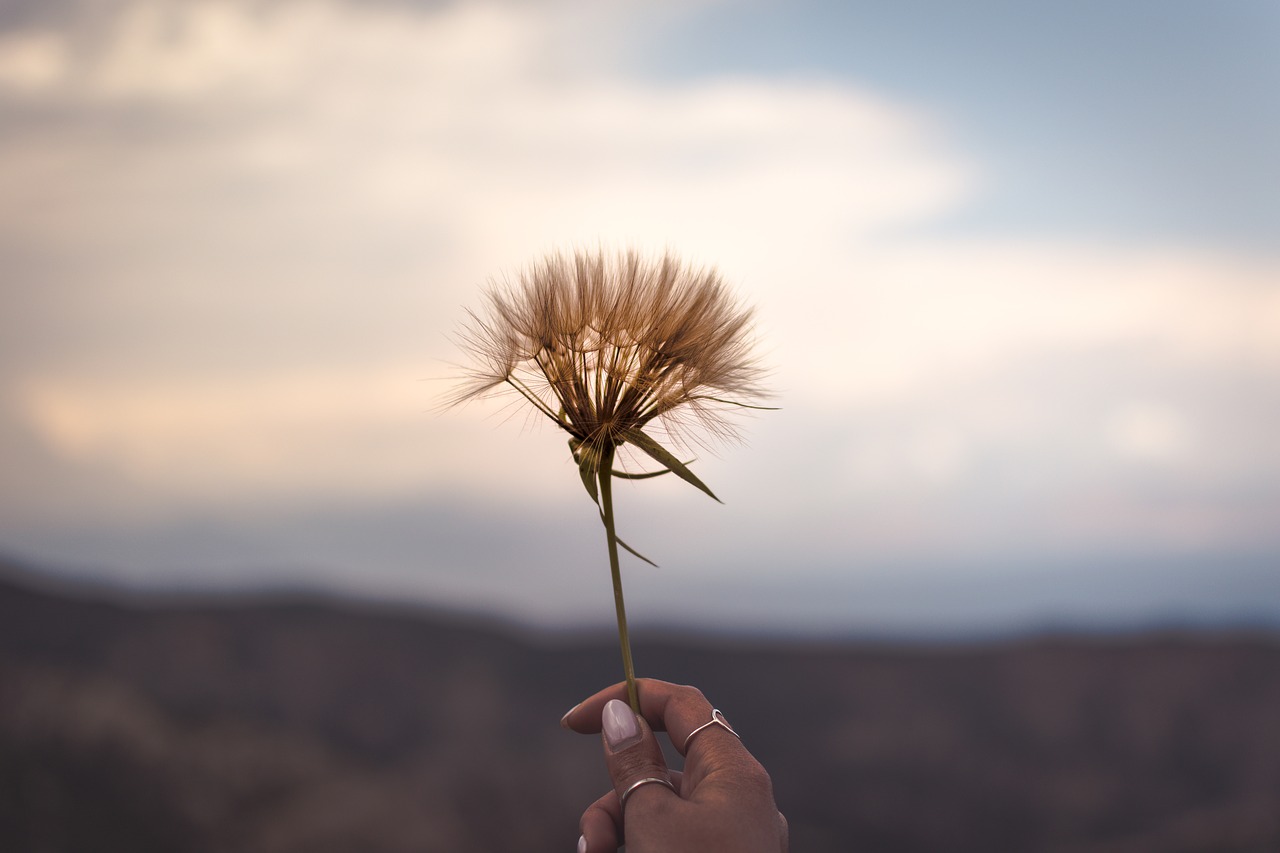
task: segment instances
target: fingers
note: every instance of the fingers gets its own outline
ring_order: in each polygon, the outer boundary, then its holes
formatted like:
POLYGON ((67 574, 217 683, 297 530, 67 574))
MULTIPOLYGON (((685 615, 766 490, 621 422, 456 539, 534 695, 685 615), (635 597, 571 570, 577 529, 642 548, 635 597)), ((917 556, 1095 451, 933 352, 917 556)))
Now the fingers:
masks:
POLYGON ((677 789, 667 769, 659 746, 648 723, 640 717, 621 699, 611 699, 602 706, 599 726, 607 770, 613 783, 613 791, 593 803, 584 814, 581 822, 582 836, 579 846, 580 853, 614 851, 624 836, 622 830, 625 810, 644 815, 649 808, 660 807, 660 798, 678 799, 677 789))
MULTIPOLYGON (((633 829, 678 826, 677 816, 691 807, 703 810, 699 826, 727 837, 773 838, 785 851, 787 828, 776 807, 770 777, 732 732, 718 724, 710 724, 714 708, 696 688, 641 678, 638 693, 643 716, 638 717, 625 705, 626 684, 617 684, 590 697, 564 716, 562 726, 583 733, 604 732, 605 758, 615 788, 613 796, 596 804, 614 828, 599 830, 606 846, 612 838, 621 837, 622 809, 618 801, 630 790, 625 808, 633 829), (666 729, 678 751, 688 747, 678 798, 658 782, 648 782, 634 788, 630 787, 645 778, 670 778, 652 730, 666 729), (650 823, 664 809, 660 823, 650 823)), ((597 853, 592 835, 587 835, 590 853, 597 853)), ((600 817, 592 817, 592 826, 605 827, 600 817)))
MULTIPOLYGON (((614 853, 622 843, 622 812, 617 792, 612 790, 590 805, 583 814, 579 824, 583 847, 579 848, 579 853, 614 853)), ((678 771, 668 770, 668 775, 676 790, 680 791, 682 774, 678 771)))
POLYGON ((639 716, 626 703, 626 684, 619 683, 599 692, 569 711, 560 721, 565 728, 585 734, 599 733, 613 790, 592 804, 582 815, 579 853, 613 853, 621 842, 638 851, 674 849, 788 851, 788 827, 775 802, 769 777, 698 689, 642 678, 639 684, 639 716), (678 751, 685 752, 684 775, 669 772, 653 731, 666 729, 678 751))
POLYGON ((634 713, 624 701, 615 699, 606 702, 602 710, 602 735, 606 766, 623 810, 656 796, 671 797, 674 791, 660 747, 651 729, 645 720, 634 713))
POLYGON ((580 821, 581 838, 578 853, 615 853, 621 844, 621 812, 616 792, 611 791, 593 803, 584 813, 580 821))
MULTIPOLYGON (((711 720, 713 707, 697 688, 650 679, 638 679, 641 714, 653 729, 667 731, 674 746, 683 754, 690 734, 711 720)), ((594 733, 601 730, 601 715, 605 704, 614 699, 626 699, 625 684, 620 683, 599 692, 569 711, 561 721, 566 728, 582 733, 594 733)), ((688 743, 689 749, 704 745, 727 745, 738 740, 730 732, 717 724, 699 731, 696 738, 688 743)))

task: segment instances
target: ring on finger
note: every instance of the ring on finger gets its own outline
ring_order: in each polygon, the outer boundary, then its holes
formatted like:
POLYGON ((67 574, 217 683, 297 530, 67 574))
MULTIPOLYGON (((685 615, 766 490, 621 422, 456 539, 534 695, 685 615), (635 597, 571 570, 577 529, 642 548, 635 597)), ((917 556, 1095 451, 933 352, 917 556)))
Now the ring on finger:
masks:
POLYGON ((623 791, 620 796, 620 808, 625 809, 626 802, 629 796, 638 788, 644 785, 654 783, 663 785, 676 794, 675 787, 668 779, 660 777, 644 777, 634 782, 623 791))
POLYGON ((712 726, 718 725, 736 737, 741 741, 741 736, 730 726, 722 712, 718 709, 712 709, 712 719, 697 727, 687 736, 681 751, 682 753, 687 754, 688 747, 695 735, 712 726))

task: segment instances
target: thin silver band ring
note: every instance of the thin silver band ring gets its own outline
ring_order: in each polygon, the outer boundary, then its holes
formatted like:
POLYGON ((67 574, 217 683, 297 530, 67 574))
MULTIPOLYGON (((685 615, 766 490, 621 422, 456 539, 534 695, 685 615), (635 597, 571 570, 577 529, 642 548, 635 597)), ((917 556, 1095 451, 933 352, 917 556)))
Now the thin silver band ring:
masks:
POLYGON ((620 796, 620 807, 624 809, 628 798, 636 789, 646 784, 655 783, 663 785, 669 789, 674 793, 676 793, 674 786, 668 779, 659 777, 645 777, 634 782, 624 790, 620 796))
POLYGON ((695 735, 707 728, 716 725, 720 726, 740 740, 741 736, 729 725, 722 712, 718 709, 713 709, 711 720, 695 728, 687 737, 681 751, 683 754, 687 754, 688 747, 695 735))

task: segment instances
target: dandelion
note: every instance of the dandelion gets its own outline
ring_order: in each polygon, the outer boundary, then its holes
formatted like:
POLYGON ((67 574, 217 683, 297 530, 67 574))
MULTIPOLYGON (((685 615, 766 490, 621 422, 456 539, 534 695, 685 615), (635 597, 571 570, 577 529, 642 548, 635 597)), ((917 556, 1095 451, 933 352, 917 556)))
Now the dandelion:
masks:
POLYGON ((565 432, 584 486, 597 507, 606 532, 624 671, 632 708, 639 710, 624 606, 618 547, 652 563, 617 537, 613 519, 612 479, 641 479, 672 473, 719 501, 709 488, 676 455, 654 438, 654 425, 678 447, 737 436, 733 415, 737 409, 759 409, 762 372, 752 354, 752 312, 735 301, 716 270, 691 268, 669 254, 651 262, 630 251, 611 257, 601 252, 551 256, 522 274, 515 285, 494 285, 487 291, 487 312, 470 312, 461 334, 461 345, 476 360, 449 404, 457 404, 498 393, 513 393, 565 432), (650 458, 661 467, 654 471, 630 472, 616 468, 620 448, 650 458))

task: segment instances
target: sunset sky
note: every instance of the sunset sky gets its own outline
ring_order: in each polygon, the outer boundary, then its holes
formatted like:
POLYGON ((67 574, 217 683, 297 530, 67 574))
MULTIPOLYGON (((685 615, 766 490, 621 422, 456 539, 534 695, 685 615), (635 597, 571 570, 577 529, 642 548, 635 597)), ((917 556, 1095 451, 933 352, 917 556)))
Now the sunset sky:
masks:
POLYGON ((1018 2, 428 2, 424 0, 0 0, 0 552, 53 570, 149 588, 304 588, 462 607, 548 626, 609 624, 612 608, 603 532, 558 431, 493 403, 440 411, 463 357, 452 336, 488 281, 509 278, 551 250, 630 247, 716 266, 756 312, 760 351, 779 410, 748 419, 743 444, 719 446, 693 464, 724 506, 674 480, 620 485, 619 533, 661 566, 623 565, 634 621, 748 630, 923 634, 1032 628, 1280 620, 1280 6, 1270 0, 1018 2))

